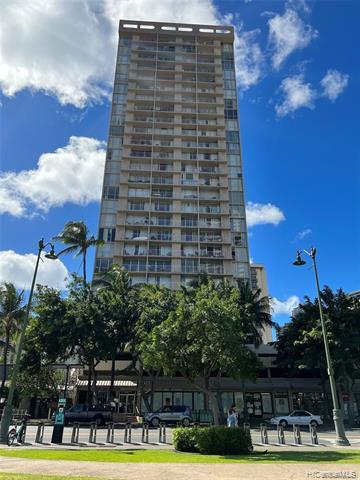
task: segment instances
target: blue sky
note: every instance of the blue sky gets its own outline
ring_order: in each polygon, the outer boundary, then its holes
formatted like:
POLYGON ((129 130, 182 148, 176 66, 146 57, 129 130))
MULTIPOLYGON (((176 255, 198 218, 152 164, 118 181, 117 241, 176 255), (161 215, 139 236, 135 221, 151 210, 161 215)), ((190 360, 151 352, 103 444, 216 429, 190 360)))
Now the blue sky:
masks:
MULTIPOLYGON (((231 1, 145 0, 92 2, 87 0, 39 1, 29 5, 17 0, 2 3, 0 15, 3 25, 0 81, 1 97, 1 162, 0 205, 1 211, 0 280, 13 280, 20 288, 29 284, 38 241, 43 235, 47 240, 59 232, 67 220, 84 220, 92 232, 97 232, 99 197, 110 106, 109 101, 117 37, 116 26, 119 18, 206 23, 233 23, 237 31, 237 67, 246 199, 248 203, 251 258, 256 262, 265 264, 277 320, 283 322, 300 297, 315 294, 311 268, 296 269, 291 265, 297 249, 317 245, 320 283, 350 291, 359 289, 360 266, 359 192, 360 183, 358 114, 360 84, 358 59, 360 2, 356 1, 231 1)), ((80 260, 65 256, 58 262, 41 264, 39 280, 60 287, 66 271, 81 271, 80 260)))

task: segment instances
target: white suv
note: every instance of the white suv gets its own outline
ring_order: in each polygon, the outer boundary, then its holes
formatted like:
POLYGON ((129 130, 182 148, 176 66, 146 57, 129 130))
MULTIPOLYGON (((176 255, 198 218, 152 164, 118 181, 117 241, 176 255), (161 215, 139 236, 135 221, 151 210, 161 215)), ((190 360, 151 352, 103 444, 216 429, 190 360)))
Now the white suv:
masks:
POLYGON ((280 425, 284 427, 291 425, 308 425, 316 426, 324 424, 320 416, 316 415, 304 410, 297 410, 287 415, 283 415, 274 417, 270 419, 269 423, 276 425, 280 425))
POLYGON ((165 406, 152 413, 147 414, 144 419, 150 426, 157 427, 162 423, 167 424, 172 424, 180 423, 187 428, 191 423, 193 421, 191 412, 191 408, 186 406, 165 406))

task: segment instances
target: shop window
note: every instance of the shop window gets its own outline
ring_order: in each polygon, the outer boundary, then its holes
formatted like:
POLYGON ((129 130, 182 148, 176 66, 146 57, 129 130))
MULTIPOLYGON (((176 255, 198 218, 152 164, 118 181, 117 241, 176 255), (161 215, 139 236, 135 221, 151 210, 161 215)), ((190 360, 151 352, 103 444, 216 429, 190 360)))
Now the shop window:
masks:
POLYGON ((275 413, 278 414, 288 414, 289 412, 289 401, 287 393, 275 393, 274 396, 274 403, 275 413))

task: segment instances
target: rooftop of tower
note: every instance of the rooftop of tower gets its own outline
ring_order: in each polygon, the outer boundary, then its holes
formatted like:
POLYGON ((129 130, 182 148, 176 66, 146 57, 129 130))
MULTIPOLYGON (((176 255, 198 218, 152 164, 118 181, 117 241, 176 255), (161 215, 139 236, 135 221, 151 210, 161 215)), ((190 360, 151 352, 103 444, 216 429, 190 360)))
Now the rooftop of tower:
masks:
POLYGON ((140 33, 159 33, 169 35, 175 35, 204 36, 204 37, 208 36, 212 38, 216 37, 220 40, 230 42, 234 41, 234 30, 232 26, 212 25, 187 24, 183 23, 159 22, 151 22, 136 20, 120 20, 119 25, 119 32, 140 33))

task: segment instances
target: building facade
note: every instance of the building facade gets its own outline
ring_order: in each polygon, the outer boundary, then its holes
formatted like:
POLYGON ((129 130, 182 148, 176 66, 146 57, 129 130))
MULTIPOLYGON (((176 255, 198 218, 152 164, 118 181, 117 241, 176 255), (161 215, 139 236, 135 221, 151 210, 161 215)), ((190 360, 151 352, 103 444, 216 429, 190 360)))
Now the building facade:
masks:
POLYGON ((233 281, 250 280, 250 273, 246 225, 233 44, 234 34, 232 27, 224 27, 129 21, 119 21, 119 40, 99 226, 99 237, 106 243, 96 251, 95 274, 106 271, 114 262, 129 270, 133 283, 151 283, 174 288, 192 281, 203 271, 216 279, 233 281))

